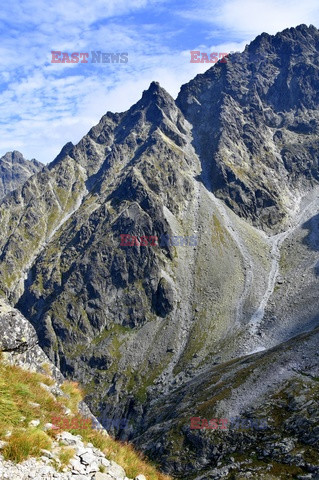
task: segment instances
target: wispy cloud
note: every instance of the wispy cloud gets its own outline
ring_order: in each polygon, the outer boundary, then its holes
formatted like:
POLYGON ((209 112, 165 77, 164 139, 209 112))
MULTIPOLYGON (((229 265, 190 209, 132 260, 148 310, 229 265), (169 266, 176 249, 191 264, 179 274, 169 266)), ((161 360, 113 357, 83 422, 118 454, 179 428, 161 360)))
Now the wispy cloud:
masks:
POLYGON ((190 7, 179 11, 182 17, 208 23, 216 27, 216 32, 230 35, 236 37, 246 35, 250 40, 252 35, 257 35, 264 32, 274 34, 286 28, 296 26, 302 24, 313 24, 318 25, 319 19, 319 5, 317 0, 305 0, 301 2, 298 0, 227 0, 223 2, 218 2, 215 0, 193 0, 190 7))

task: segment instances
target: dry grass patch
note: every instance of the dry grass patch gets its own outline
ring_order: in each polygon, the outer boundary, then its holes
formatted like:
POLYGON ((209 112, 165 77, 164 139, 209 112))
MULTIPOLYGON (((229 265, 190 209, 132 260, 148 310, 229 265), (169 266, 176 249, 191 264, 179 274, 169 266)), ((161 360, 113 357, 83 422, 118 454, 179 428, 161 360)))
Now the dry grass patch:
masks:
POLYGON ((56 470, 62 471, 64 467, 66 467, 74 456, 76 452, 73 448, 69 447, 61 447, 59 454, 59 460, 61 463, 62 464, 55 468, 58 469, 56 470))
MULTIPOLYGON (((55 397, 45 386, 55 385, 55 381, 50 376, 28 371, 16 366, 7 365, 2 360, 0 351, 0 439, 8 442, 2 451, 4 458, 18 463, 26 459, 30 456, 39 457, 42 449, 51 450, 53 440, 61 430, 57 429, 51 429, 46 432, 42 430, 46 423, 52 422, 53 417, 84 420, 78 412, 79 402, 83 400, 83 391, 77 382, 66 381, 61 386, 64 396, 55 397), (41 423, 35 428, 30 428, 29 422, 37 418, 41 423), (66 417, 65 408, 70 409, 72 413, 66 417), (11 431, 11 436, 5 436, 11 431)), ((139 474, 144 474, 147 480, 169 480, 171 478, 159 472, 154 464, 149 461, 130 444, 117 441, 111 437, 104 435, 91 427, 84 429, 71 429, 70 433, 81 435, 84 442, 90 442, 97 448, 104 452, 107 458, 116 462, 124 468, 128 477, 133 478, 139 474)), ((58 469, 64 468, 76 452, 72 448, 60 447, 59 458, 61 464, 58 469)))
POLYGON ((41 455, 41 449, 50 449, 52 442, 48 435, 44 431, 37 429, 29 429, 25 430, 16 430, 8 439, 7 444, 2 451, 5 460, 10 460, 18 463, 26 459, 30 456, 37 457, 41 455))

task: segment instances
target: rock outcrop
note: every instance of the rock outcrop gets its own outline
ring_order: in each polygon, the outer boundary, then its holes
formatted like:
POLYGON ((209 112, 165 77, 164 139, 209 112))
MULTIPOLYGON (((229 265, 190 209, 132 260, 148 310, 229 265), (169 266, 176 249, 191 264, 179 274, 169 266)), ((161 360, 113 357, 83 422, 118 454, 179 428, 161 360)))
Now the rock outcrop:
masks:
POLYGON ((31 479, 36 480, 48 480, 52 479, 65 480, 129 480, 125 473, 124 469, 114 461, 108 460, 102 452, 91 444, 84 444, 80 435, 75 436, 67 432, 63 432, 58 437, 51 451, 42 450, 43 455, 39 459, 31 458, 19 464, 15 464, 9 461, 4 461, 0 453, 0 476, 1 480, 27 480, 31 479), (64 472, 58 472, 56 468, 59 464, 58 453, 61 444, 74 449, 74 455, 67 466, 63 468, 64 472))

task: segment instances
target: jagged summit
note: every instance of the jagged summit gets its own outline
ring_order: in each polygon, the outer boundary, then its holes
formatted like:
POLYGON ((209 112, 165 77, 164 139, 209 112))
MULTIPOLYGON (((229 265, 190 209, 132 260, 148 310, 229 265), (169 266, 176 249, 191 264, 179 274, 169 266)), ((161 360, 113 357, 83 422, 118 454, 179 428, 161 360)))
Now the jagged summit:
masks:
POLYGON ((42 164, 35 159, 27 160, 24 157, 22 153, 16 150, 15 150, 11 152, 7 152, 0 160, 1 161, 6 161, 13 164, 16 163, 25 164, 26 162, 30 162, 35 165, 41 166, 42 164))
POLYGON ((62 148, 58 155, 56 157, 48 166, 49 170, 50 169, 64 158, 65 156, 70 154, 74 146, 75 145, 71 142, 67 142, 62 148))
POLYGON ((203 163, 206 184, 236 212, 246 218, 251 218, 255 224, 263 228, 274 227, 284 228, 295 201, 296 189, 299 182, 318 180, 318 157, 316 153, 318 148, 319 66, 319 31, 314 27, 301 26, 295 29, 288 29, 276 35, 262 34, 249 45, 244 52, 233 55, 223 68, 212 68, 182 87, 176 101, 187 120, 194 125, 193 132, 197 149, 203 163), (282 189, 282 178, 286 179, 282 189))
POLYGON ((129 110, 129 114, 139 110, 149 110, 147 117, 150 121, 160 121, 162 118, 161 111, 165 113, 169 118, 175 110, 176 112, 176 105, 172 96, 163 88, 162 88, 158 82, 153 81, 147 90, 144 90, 141 99, 129 110))
POLYGON ((7 194, 22 185, 29 177, 43 168, 43 164, 35 159, 30 160, 26 160, 19 151, 15 150, 11 152, 7 152, 4 156, 0 158, 0 198, 4 197, 7 194))
POLYGON ((15 161, 19 162, 20 161, 23 159, 24 160, 22 153, 16 150, 10 152, 8 152, 1 158, 5 158, 7 160, 12 162, 15 161))
POLYGON ((286 36, 290 36, 294 38, 296 40, 302 40, 302 36, 303 37, 310 35, 312 36, 314 35, 318 35, 319 31, 314 25, 310 24, 309 26, 305 24, 300 24, 299 26, 287 28, 280 32, 279 32, 273 36, 276 38, 284 37, 286 36))
POLYGON ((319 30, 313 25, 308 26, 304 24, 302 24, 296 27, 288 28, 280 32, 275 35, 271 35, 267 33, 263 33, 257 36, 251 43, 246 46, 245 51, 251 54, 257 53, 261 55, 269 53, 269 52, 287 56, 295 54, 295 55, 308 52, 310 53, 318 49, 319 39, 319 30))
POLYGON ((148 89, 143 91, 142 98, 142 99, 148 97, 146 98, 151 98, 155 95, 161 96, 164 97, 168 96, 170 97, 169 93, 158 83, 160 82, 152 81, 148 89))

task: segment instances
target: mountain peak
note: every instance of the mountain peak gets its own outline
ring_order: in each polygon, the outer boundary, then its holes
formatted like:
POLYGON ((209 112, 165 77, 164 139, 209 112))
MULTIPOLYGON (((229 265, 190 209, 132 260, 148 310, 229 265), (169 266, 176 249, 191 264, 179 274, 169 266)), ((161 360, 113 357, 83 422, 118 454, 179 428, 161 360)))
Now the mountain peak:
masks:
POLYGON ((162 88, 158 82, 152 81, 148 89, 143 91, 141 99, 134 105, 131 108, 127 113, 130 115, 134 115, 138 112, 145 111, 146 113, 146 120, 150 121, 157 124, 163 120, 163 113, 170 118, 173 111, 175 111, 177 107, 173 98, 164 88, 162 88))
POLYGON ((160 82, 155 81, 152 81, 150 84, 149 90, 150 89, 160 89, 161 87, 159 83, 160 82))
POLYGON ((143 91, 142 98, 142 100, 148 99, 154 100, 154 96, 160 96, 158 97, 173 99, 170 95, 164 88, 160 86, 159 82, 153 81, 152 81, 148 89, 143 91))
POLYGON ((73 143, 69 141, 63 146, 60 152, 50 164, 49 166, 50 170, 52 168, 67 155, 70 153, 74 146, 74 144, 73 143))
POLYGON ((15 150, 8 152, 0 158, 0 199, 10 192, 14 190, 24 183, 30 176, 42 169, 43 164, 34 159, 30 160, 26 160, 21 152, 15 150))
POLYGON ((12 150, 14 151, 5 152, 7 153, 0 159, 6 160, 12 162, 21 160, 25 161, 25 160, 22 153, 16 150, 12 150))
POLYGON ((245 51, 251 54, 251 53, 270 52, 268 51, 276 52, 280 54, 287 53, 299 53, 302 51, 306 51, 319 44, 319 31, 314 25, 308 25, 302 24, 295 27, 287 28, 275 35, 271 35, 265 32, 257 36, 250 44, 246 46, 245 51))
POLYGON ((299 26, 287 28, 273 36, 270 38, 278 39, 282 39, 286 40, 289 39, 303 43, 305 38, 317 36, 319 34, 319 30, 313 25, 300 24, 299 26))

